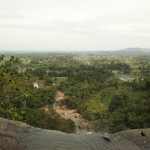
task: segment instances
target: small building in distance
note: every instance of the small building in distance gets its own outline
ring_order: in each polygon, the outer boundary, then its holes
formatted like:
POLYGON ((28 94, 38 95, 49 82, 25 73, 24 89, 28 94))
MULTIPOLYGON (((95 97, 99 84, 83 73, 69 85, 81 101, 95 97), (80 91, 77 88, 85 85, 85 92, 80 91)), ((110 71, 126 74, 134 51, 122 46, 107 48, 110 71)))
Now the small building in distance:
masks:
POLYGON ((133 82, 134 79, 130 77, 126 76, 122 76, 124 77, 119 77, 120 80, 127 82, 133 82))
POLYGON ((39 85, 38 82, 33 82, 33 87, 39 89, 39 85))

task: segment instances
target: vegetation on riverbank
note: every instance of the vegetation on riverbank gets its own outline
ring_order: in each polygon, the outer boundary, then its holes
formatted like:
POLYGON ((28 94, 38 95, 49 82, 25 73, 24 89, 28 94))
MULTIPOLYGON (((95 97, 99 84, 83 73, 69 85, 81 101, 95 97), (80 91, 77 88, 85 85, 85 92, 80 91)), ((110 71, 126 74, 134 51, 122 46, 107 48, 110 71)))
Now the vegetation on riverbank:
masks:
POLYGON ((56 89, 54 86, 45 88, 42 88, 38 89, 33 87, 34 78, 35 77, 30 74, 26 73, 18 73, 18 68, 21 64, 17 58, 13 57, 7 59, 3 56, 1 56, 1 61, 0 82, 0 117, 3 117, 9 119, 22 121, 27 123, 33 126, 47 129, 58 130, 66 132, 74 132, 75 130, 75 125, 73 121, 69 119, 66 120, 56 113, 52 106, 55 100, 56 89), (48 112, 44 112, 41 108, 46 105, 49 105, 49 110, 48 112))
POLYGON ((51 54, 47 55, 43 55, 39 56, 35 55, 26 56, 22 55, 19 60, 24 60, 20 61, 14 57, 1 57, 1 71, 0 75, 1 91, 0 116, 5 118, 23 121, 28 123, 31 125, 44 128, 59 130, 67 132, 75 132, 75 123, 71 120, 67 120, 63 118, 53 110, 52 106, 54 102, 56 91, 59 90, 64 92, 66 97, 62 104, 67 106, 69 108, 74 109, 84 117, 93 123, 95 131, 99 131, 101 130, 109 132, 115 132, 128 129, 139 128, 145 128, 150 127, 150 120, 149 116, 150 110, 150 55, 134 56, 125 55, 125 56, 112 55, 90 54, 85 55, 83 54, 51 54), (45 105, 49 105, 49 112, 47 113, 40 109, 45 105), (39 89, 34 88, 32 83, 36 81, 39 85, 39 89), (21 68, 19 73, 17 67, 21 68))

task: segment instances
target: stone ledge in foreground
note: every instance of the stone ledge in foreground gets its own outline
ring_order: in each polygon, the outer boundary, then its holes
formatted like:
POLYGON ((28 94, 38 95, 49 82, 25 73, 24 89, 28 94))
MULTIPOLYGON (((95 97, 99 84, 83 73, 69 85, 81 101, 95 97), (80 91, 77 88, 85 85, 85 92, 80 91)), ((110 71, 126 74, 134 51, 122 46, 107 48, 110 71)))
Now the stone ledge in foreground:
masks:
POLYGON ((24 123, 16 121, 12 121, 2 118, 0 118, 0 150, 150 150, 150 129, 137 129, 119 132, 115 134, 108 135, 103 135, 99 133, 90 134, 90 135, 85 134, 81 135, 77 134, 67 134, 62 132, 35 128, 24 123))

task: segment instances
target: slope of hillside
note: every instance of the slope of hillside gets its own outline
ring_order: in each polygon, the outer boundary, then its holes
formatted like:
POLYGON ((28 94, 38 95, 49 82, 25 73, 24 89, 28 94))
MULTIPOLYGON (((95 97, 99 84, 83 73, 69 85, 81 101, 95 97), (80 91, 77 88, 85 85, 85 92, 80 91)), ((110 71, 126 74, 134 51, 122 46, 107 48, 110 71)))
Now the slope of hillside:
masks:
POLYGON ((3 150, 61 150, 114 150, 149 150, 150 148, 150 129, 132 130, 120 132, 112 135, 96 133, 89 135, 83 134, 85 135, 75 134, 67 134, 62 132, 47 130, 43 130, 38 128, 34 128, 23 123, 19 122, 12 121, 1 118, 0 119, 0 149, 3 150))

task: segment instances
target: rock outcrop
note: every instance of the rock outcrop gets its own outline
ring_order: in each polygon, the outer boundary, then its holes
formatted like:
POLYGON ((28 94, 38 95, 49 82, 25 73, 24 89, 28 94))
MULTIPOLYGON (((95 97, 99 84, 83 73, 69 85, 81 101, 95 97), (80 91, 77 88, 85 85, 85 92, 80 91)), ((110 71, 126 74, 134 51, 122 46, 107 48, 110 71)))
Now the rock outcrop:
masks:
POLYGON ((11 121, 6 119, 0 118, 0 150, 150 150, 150 129, 138 129, 125 131, 116 133, 111 135, 105 134, 96 133, 88 135, 89 134, 67 134, 62 132, 56 131, 46 130, 32 127, 24 123, 13 121, 11 121))

